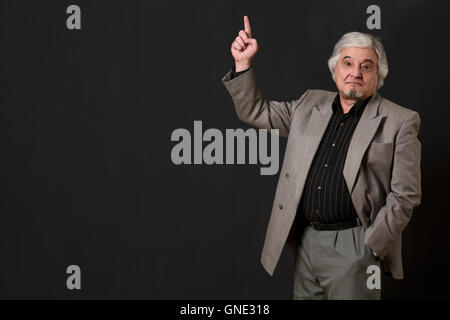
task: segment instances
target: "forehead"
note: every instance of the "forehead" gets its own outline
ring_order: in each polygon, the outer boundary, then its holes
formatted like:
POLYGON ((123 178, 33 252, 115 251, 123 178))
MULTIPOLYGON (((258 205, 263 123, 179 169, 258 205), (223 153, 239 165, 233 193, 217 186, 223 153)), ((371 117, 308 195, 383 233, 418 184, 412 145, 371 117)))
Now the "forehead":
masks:
POLYGON ((352 59, 357 61, 362 62, 367 59, 373 60, 374 64, 377 60, 377 56, 375 50, 371 48, 347 47, 347 48, 342 49, 340 53, 339 60, 341 60, 345 58, 345 57, 349 57, 349 59, 352 59))

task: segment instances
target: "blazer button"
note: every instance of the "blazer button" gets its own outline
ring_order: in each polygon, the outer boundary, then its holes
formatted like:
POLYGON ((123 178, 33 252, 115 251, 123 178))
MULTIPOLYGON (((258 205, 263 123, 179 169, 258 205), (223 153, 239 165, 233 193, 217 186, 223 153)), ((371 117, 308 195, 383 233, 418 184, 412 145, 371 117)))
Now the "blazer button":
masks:
POLYGON ((280 204, 279 207, 280 211, 281 210, 283 209, 283 205, 280 204))
POLYGON ((289 178, 289 174, 287 172, 285 175, 286 178, 289 178))
POLYGON ((364 218, 366 222, 369 222, 371 220, 367 217, 364 218))

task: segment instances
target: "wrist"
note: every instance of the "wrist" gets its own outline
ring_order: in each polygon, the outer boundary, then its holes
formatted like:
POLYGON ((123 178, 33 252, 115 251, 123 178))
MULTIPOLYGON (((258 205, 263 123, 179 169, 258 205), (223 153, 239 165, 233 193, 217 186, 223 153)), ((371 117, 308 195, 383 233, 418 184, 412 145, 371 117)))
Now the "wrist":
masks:
POLYGON ((235 65, 235 72, 238 72, 246 70, 250 68, 251 68, 251 61, 246 61, 244 62, 236 62, 235 65))

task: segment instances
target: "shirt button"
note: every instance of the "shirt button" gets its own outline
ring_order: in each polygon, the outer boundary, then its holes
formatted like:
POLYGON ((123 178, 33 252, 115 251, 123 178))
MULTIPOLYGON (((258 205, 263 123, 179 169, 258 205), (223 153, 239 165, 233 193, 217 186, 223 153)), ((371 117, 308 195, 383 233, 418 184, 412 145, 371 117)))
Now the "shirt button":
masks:
POLYGON ((321 186, 318 186, 318 190, 321 190, 321 186))
POLYGON ((333 143, 332 146, 335 147, 335 145, 337 144, 333 143))
POLYGON ((327 169, 328 165, 328 164, 324 164, 324 165, 327 169))
POLYGON ((340 124, 341 128, 344 124, 342 121, 340 124))
POLYGON ((319 209, 316 209, 316 213, 318 214, 319 213, 319 209))

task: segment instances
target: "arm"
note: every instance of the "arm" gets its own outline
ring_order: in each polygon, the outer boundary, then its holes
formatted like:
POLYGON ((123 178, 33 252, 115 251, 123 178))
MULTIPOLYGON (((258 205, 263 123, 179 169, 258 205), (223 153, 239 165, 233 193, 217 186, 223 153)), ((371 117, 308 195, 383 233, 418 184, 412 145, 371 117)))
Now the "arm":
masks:
POLYGON ((401 234, 410 220, 412 215, 413 209, 419 205, 421 201, 421 173, 420 169, 421 153, 421 144, 417 137, 419 131, 421 118, 418 113, 414 112, 402 125, 396 137, 392 172, 391 189, 386 198, 386 203, 379 211, 373 224, 368 227, 366 231, 365 244, 371 248, 382 259, 388 254, 394 242, 401 234))
POLYGON ((256 39, 252 38, 251 27, 248 17, 244 15, 244 26, 245 30, 240 30, 238 35, 233 42, 231 46, 231 52, 235 62, 235 70, 232 70, 225 75, 222 81, 233 99, 238 118, 242 121, 257 128, 268 129, 278 129, 281 136, 287 137, 290 129, 290 124, 295 110, 307 95, 307 91, 299 100, 287 102, 272 101, 264 99, 256 82, 254 71, 252 67, 252 60, 258 50, 258 45, 256 39))
POLYGON ((233 100, 238 118, 242 121, 254 127, 265 129, 279 129, 280 136, 287 137, 289 133, 292 117, 297 107, 303 102, 307 95, 308 91, 303 94, 300 99, 287 102, 280 102, 272 100, 267 100, 263 97, 257 84, 253 68, 234 78, 232 76, 232 71, 228 72, 222 80, 223 83, 230 94, 233 100))

